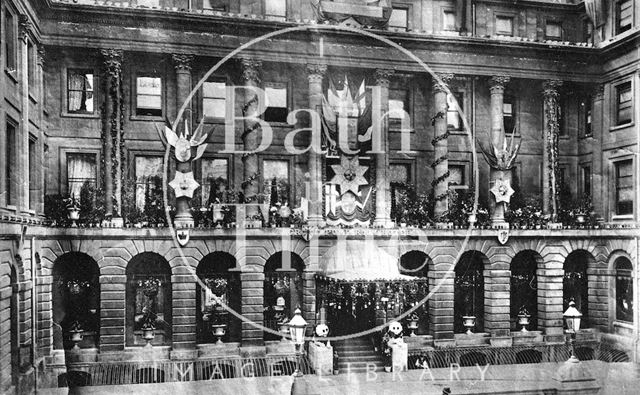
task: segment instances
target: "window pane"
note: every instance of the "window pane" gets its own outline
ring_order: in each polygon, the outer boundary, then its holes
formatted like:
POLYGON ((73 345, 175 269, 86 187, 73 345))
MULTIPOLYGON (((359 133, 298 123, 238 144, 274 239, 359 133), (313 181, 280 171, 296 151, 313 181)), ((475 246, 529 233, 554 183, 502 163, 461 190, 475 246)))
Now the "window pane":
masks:
POLYGON ((465 182, 464 172, 465 168, 464 166, 456 165, 450 165, 448 169, 450 173, 449 178, 449 184, 451 185, 455 185, 459 186, 462 185, 466 185, 465 182))
POLYGON ((138 95, 137 100, 137 107, 143 109, 161 109, 161 96, 142 95, 138 95))
POLYGON ((4 32, 5 48, 5 65, 8 70, 15 70, 16 62, 16 55, 15 51, 16 45, 14 16, 5 8, 4 32))
POLYGON ((545 33, 546 37, 555 38, 561 38, 562 36, 562 31, 561 24, 553 22, 549 22, 546 24, 546 28, 545 33))
POLYGON ((272 16, 279 16, 283 17, 286 16, 286 0, 265 0, 265 14, 272 16))
POLYGON ((633 186, 633 175, 632 160, 625 160, 615 164, 616 168, 616 214, 623 215, 632 214, 633 210, 634 196, 635 192, 633 186))
POLYGON ((496 20, 496 32, 497 34, 506 35, 512 35, 513 33, 513 29, 512 27, 513 23, 513 19, 508 17, 497 17, 496 20))
POLYGON ((272 107, 287 108, 287 92, 286 88, 265 87, 266 103, 268 107, 272 107))
POLYGON ((5 159, 5 185, 6 205, 16 205, 16 194, 18 189, 17 168, 17 159, 16 155, 17 151, 16 141, 17 143, 16 129, 14 125, 10 123, 6 123, 5 159))
POLYGON ((84 112, 91 113, 94 111, 93 92, 93 83, 94 76, 92 71, 74 69, 72 70, 68 70, 67 77, 68 94, 67 101, 67 109, 69 113, 78 112, 84 112))
POLYGON ((390 183, 405 183, 409 182, 410 174, 410 166, 406 164, 391 164, 389 168, 389 177, 390 183))
POLYGON ((455 12, 451 11, 444 11, 443 16, 443 30, 450 31, 456 30, 455 29, 455 12))
POLYGON ((90 182, 95 185, 97 177, 96 164, 96 154, 76 153, 69 153, 67 156, 67 167, 68 189, 69 194, 78 198, 80 197, 80 191, 84 182, 90 182))
POLYGON ((622 321, 633 322, 633 307, 634 303, 633 292, 633 279, 632 275, 633 265, 625 258, 618 258, 616 262, 616 319, 622 321))
POLYGON ((448 106, 447 117, 447 125, 449 129, 458 130, 462 129, 462 125, 461 116, 458 110, 458 106, 462 109, 463 105, 463 101, 464 97, 462 92, 454 92, 454 93, 447 95, 447 102, 448 106))
POLYGON ((224 159, 208 159, 206 158, 201 160, 202 178, 201 182, 202 188, 202 199, 203 204, 207 204, 210 200, 210 196, 212 189, 214 192, 214 198, 210 201, 214 203, 216 196, 219 201, 223 201, 223 196, 218 196, 218 192, 222 192, 228 189, 228 160, 224 159))
POLYGON ((224 118, 226 115, 226 103, 224 99, 214 99, 204 98, 203 101, 203 109, 204 115, 209 117, 224 118))
POLYGON ((270 200, 271 204, 282 203, 289 199, 289 161, 269 160, 263 160, 263 167, 264 193, 271 193, 270 200))
POLYGON ((407 27, 407 20, 408 14, 407 9, 397 8, 393 8, 389 21, 389 26, 397 28, 404 28, 403 29, 407 27))
POLYGON ((390 99, 389 102, 389 117, 395 119, 402 119, 404 116, 404 102, 401 100, 390 99))
POLYGON ((163 157, 145 156, 137 156, 135 159, 136 194, 136 206, 141 209, 144 209, 145 199, 145 194, 148 183, 153 182, 154 177, 162 178, 163 166, 163 157))
POLYGON ((203 82, 203 96, 209 98, 225 98, 226 94, 226 84, 223 82, 203 82))

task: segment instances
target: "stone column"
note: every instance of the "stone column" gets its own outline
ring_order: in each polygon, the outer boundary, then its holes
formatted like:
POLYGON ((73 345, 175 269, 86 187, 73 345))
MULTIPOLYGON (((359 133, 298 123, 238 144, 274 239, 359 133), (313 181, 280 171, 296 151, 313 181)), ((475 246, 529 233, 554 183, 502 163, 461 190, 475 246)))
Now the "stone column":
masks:
MULTIPOLYGON (((105 102, 103 118, 103 136, 104 178, 106 203, 106 217, 120 218, 121 212, 122 160, 121 110, 122 106, 121 86, 123 51, 116 49, 101 50, 105 68, 105 102)), ((122 220, 114 221, 117 225, 122 225, 122 220)))
POLYGON ((593 141, 591 146, 594 147, 592 170, 592 194, 591 198, 597 215, 603 217, 607 211, 606 207, 607 201, 604 194, 608 188, 605 184, 603 187, 604 176, 603 171, 602 152, 603 130, 602 126, 605 106, 604 103, 604 85, 599 83, 593 91, 592 112, 592 122, 591 129, 593 141))
POLYGON ((433 78, 433 84, 434 106, 435 113, 432 122, 434 129, 434 138, 432 142, 435 158, 432 166, 434 169, 434 178, 432 182, 435 200, 434 217, 437 219, 448 211, 448 179, 449 175, 448 164, 448 136, 446 115, 448 107, 447 102, 447 85, 453 78, 454 74, 438 74, 438 79, 433 78))
POLYGON ((558 136, 559 129, 558 118, 559 113, 558 96, 559 98, 558 88, 562 85, 562 81, 550 80, 543 83, 544 112, 543 159, 543 183, 542 187, 543 199, 543 214, 552 214, 552 222, 555 222, 557 213, 557 181, 556 183, 558 136))
MULTIPOLYGON (((37 144, 37 157, 39 161, 38 170, 38 176, 37 183, 38 195, 35 208, 37 213, 44 213, 44 196, 46 192, 44 189, 44 180, 46 176, 45 171, 44 135, 41 132, 37 144)), ((38 77, 37 81, 38 85, 38 93, 39 111, 38 116, 40 124, 42 125, 43 119, 43 110, 45 106, 45 95, 43 82, 45 77, 44 73, 45 53, 45 49, 43 45, 39 45, 37 52, 37 61, 38 77)))
POLYGON ((29 111, 30 107, 29 96, 29 86, 28 41, 32 26, 27 16, 21 14, 19 17, 19 34, 20 42, 19 75, 18 75, 20 87, 21 107, 20 138, 16 139, 16 147, 19 154, 17 161, 21 166, 16 175, 17 184, 22 186, 17 190, 16 199, 16 206, 19 211, 25 212, 29 210, 29 201, 30 197, 29 182, 31 175, 29 171, 30 166, 29 161, 29 111))
MULTIPOLYGON (((504 102, 504 91, 506 86, 511 79, 506 76, 494 76, 489 80, 490 90, 490 106, 491 120, 490 143, 498 150, 502 150, 505 139, 504 118, 503 110, 504 102)), ((489 202, 492 222, 492 226, 504 226, 504 216, 506 209, 506 203, 496 203, 493 194, 490 194, 489 202)), ((495 182, 500 179, 511 181, 511 170, 501 170, 490 168, 490 183, 489 188, 492 188, 495 182)))
MULTIPOLYGON (((253 322, 260 325, 264 325, 264 281, 265 277, 263 272, 244 272, 240 274, 241 282, 241 294, 242 298, 241 311, 242 315, 253 322)), ((260 328, 243 321, 242 324, 242 347, 260 346, 264 345, 263 332, 260 328)))
MULTIPOLYGON (((308 156, 308 167, 310 176, 309 197, 308 195, 309 202, 308 221, 309 225, 316 226, 323 224, 322 189, 322 155, 312 147, 309 151, 308 156)), ((320 114, 320 109, 322 105, 322 79, 328 67, 324 64, 309 64, 307 66, 309 85, 309 109, 320 114)))
MULTIPOLYGON (((191 64, 193 60, 193 55, 175 54, 172 57, 176 73, 176 81, 177 85, 176 94, 176 113, 182 106, 186 100, 191 90, 191 64)), ((176 197, 176 216, 174 221, 175 227, 194 227, 194 220, 189 205, 190 198, 185 196, 176 197)), ((188 120, 189 125, 193 130, 193 123, 191 115, 191 103, 188 103, 182 116, 176 125, 176 131, 179 135, 185 132, 185 127, 184 120, 188 120)), ((192 172, 192 166, 191 161, 183 162, 177 161, 176 168, 177 172, 186 173, 192 172)), ((186 131, 190 133, 192 130, 186 131)))
MULTIPOLYGON (((244 150, 252 153, 243 155, 243 178, 242 185, 246 203, 257 203, 255 198, 259 191, 259 178, 258 159, 255 150, 259 147, 258 138, 258 129, 261 125, 254 120, 249 119, 245 119, 244 124, 243 138, 244 150)), ((258 88, 260 84, 260 80, 259 76, 262 65, 261 61, 249 58, 241 58, 242 76, 245 86, 249 88, 244 92, 245 102, 243 109, 243 116, 250 117, 256 117, 259 106, 259 100, 255 93, 251 88, 258 88)), ((257 207, 253 206, 249 206, 246 210, 246 217, 252 216, 258 213, 257 207)), ((242 222, 243 219, 236 219, 242 222)))
MULTIPOLYGON (((388 120, 388 116, 381 117, 380 132, 380 152, 375 154, 376 173, 375 174, 375 218, 374 225, 380 227, 391 227, 393 224, 391 220, 390 210, 391 206, 390 185, 388 174, 389 162, 388 120)), ((381 115, 387 114, 389 110, 389 80, 394 70, 381 69, 377 69, 374 75, 376 83, 380 90, 380 110, 381 115)), ((379 111, 375 107, 372 111, 379 111)))

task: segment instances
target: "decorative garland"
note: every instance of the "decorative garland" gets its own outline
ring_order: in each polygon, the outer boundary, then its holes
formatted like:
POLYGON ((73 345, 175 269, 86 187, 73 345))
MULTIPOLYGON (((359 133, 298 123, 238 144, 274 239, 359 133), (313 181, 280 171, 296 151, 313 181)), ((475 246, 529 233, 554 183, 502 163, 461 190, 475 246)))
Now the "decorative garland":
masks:
MULTIPOLYGON (((439 184, 446 181, 450 174, 448 168, 447 171, 432 180, 431 184, 435 192, 435 187, 439 184)), ((451 133, 447 130, 442 135, 436 136, 432 139, 431 143, 435 150, 435 148, 437 143, 443 140, 447 140, 451 133)), ((431 166, 434 170, 434 175, 437 166, 443 162, 448 159, 448 155, 446 154, 435 159, 431 166)), ((448 191, 438 195, 434 195, 434 200, 439 201, 445 199, 448 195, 448 191)), ((432 119, 432 125, 435 125, 435 120, 438 118, 443 118, 444 116, 442 111, 436 114, 432 119)))
POLYGON ((557 181, 559 174, 559 170, 557 165, 558 155, 558 134, 559 124, 558 113, 559 111, 557 99, 558 95, 557 91, 549 89, 545 93, 545 98, 546 104, 545 109, 547 120, 547 128, 549 132, 547 136, 548 148, 547 154, 549 163, 548 166, 548 171, 550 176, 549 181, 549 185, 552 191, 552 208, 554 209, 553 216, 557 215, 557 210, 556 210, 559 193, 557 186, 557 181))

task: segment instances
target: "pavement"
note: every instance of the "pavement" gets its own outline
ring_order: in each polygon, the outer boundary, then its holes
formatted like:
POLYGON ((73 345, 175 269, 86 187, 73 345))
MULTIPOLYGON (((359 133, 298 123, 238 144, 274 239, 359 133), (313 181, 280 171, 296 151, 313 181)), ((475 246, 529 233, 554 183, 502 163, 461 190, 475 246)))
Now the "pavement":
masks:
MULTIPOLYGON (((394 373, 375 372, 363 373, 347 373, 322 377, 309 374, 295 379, 289 376, 215 380, 171 383, 83 387, 72 390, 61 388, 38 390, 39 394, 53 395, 64 394, 146 394, 153 395, 166 394, 185 395, 211 393, 225 395, 256 394, 283 394, 288 395, 292 393, 312 395, 349 395, 353 394, 384 395, 409 394, 442 395, 445 388, 449 388, 452 394, 531 394, 554 393, 558 383, 554 378, 561 364, 555 363, 539 363, 541 364, 502 365, 479 367, 453 367, 449 369, 414 370, 394 373)), ((585 361, 580 364, 595 380, 591 383, 601 387, 598 394, 608 395, 635 394, 640 393, 640 365, 633 363, 606 363, 599 361, 585 361)), ((585 393, 579 389, 577 394, 585 393)))

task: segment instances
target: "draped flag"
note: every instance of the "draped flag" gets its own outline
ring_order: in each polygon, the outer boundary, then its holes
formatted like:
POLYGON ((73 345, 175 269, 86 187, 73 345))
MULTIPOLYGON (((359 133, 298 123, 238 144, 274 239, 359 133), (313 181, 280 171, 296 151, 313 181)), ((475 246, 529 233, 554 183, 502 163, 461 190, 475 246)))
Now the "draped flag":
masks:
POLYGON ((586 12, 595 27, 598 28, 605 24, 604 11, 605 7, 604 6, 604 0, 584 0, 586 12))

